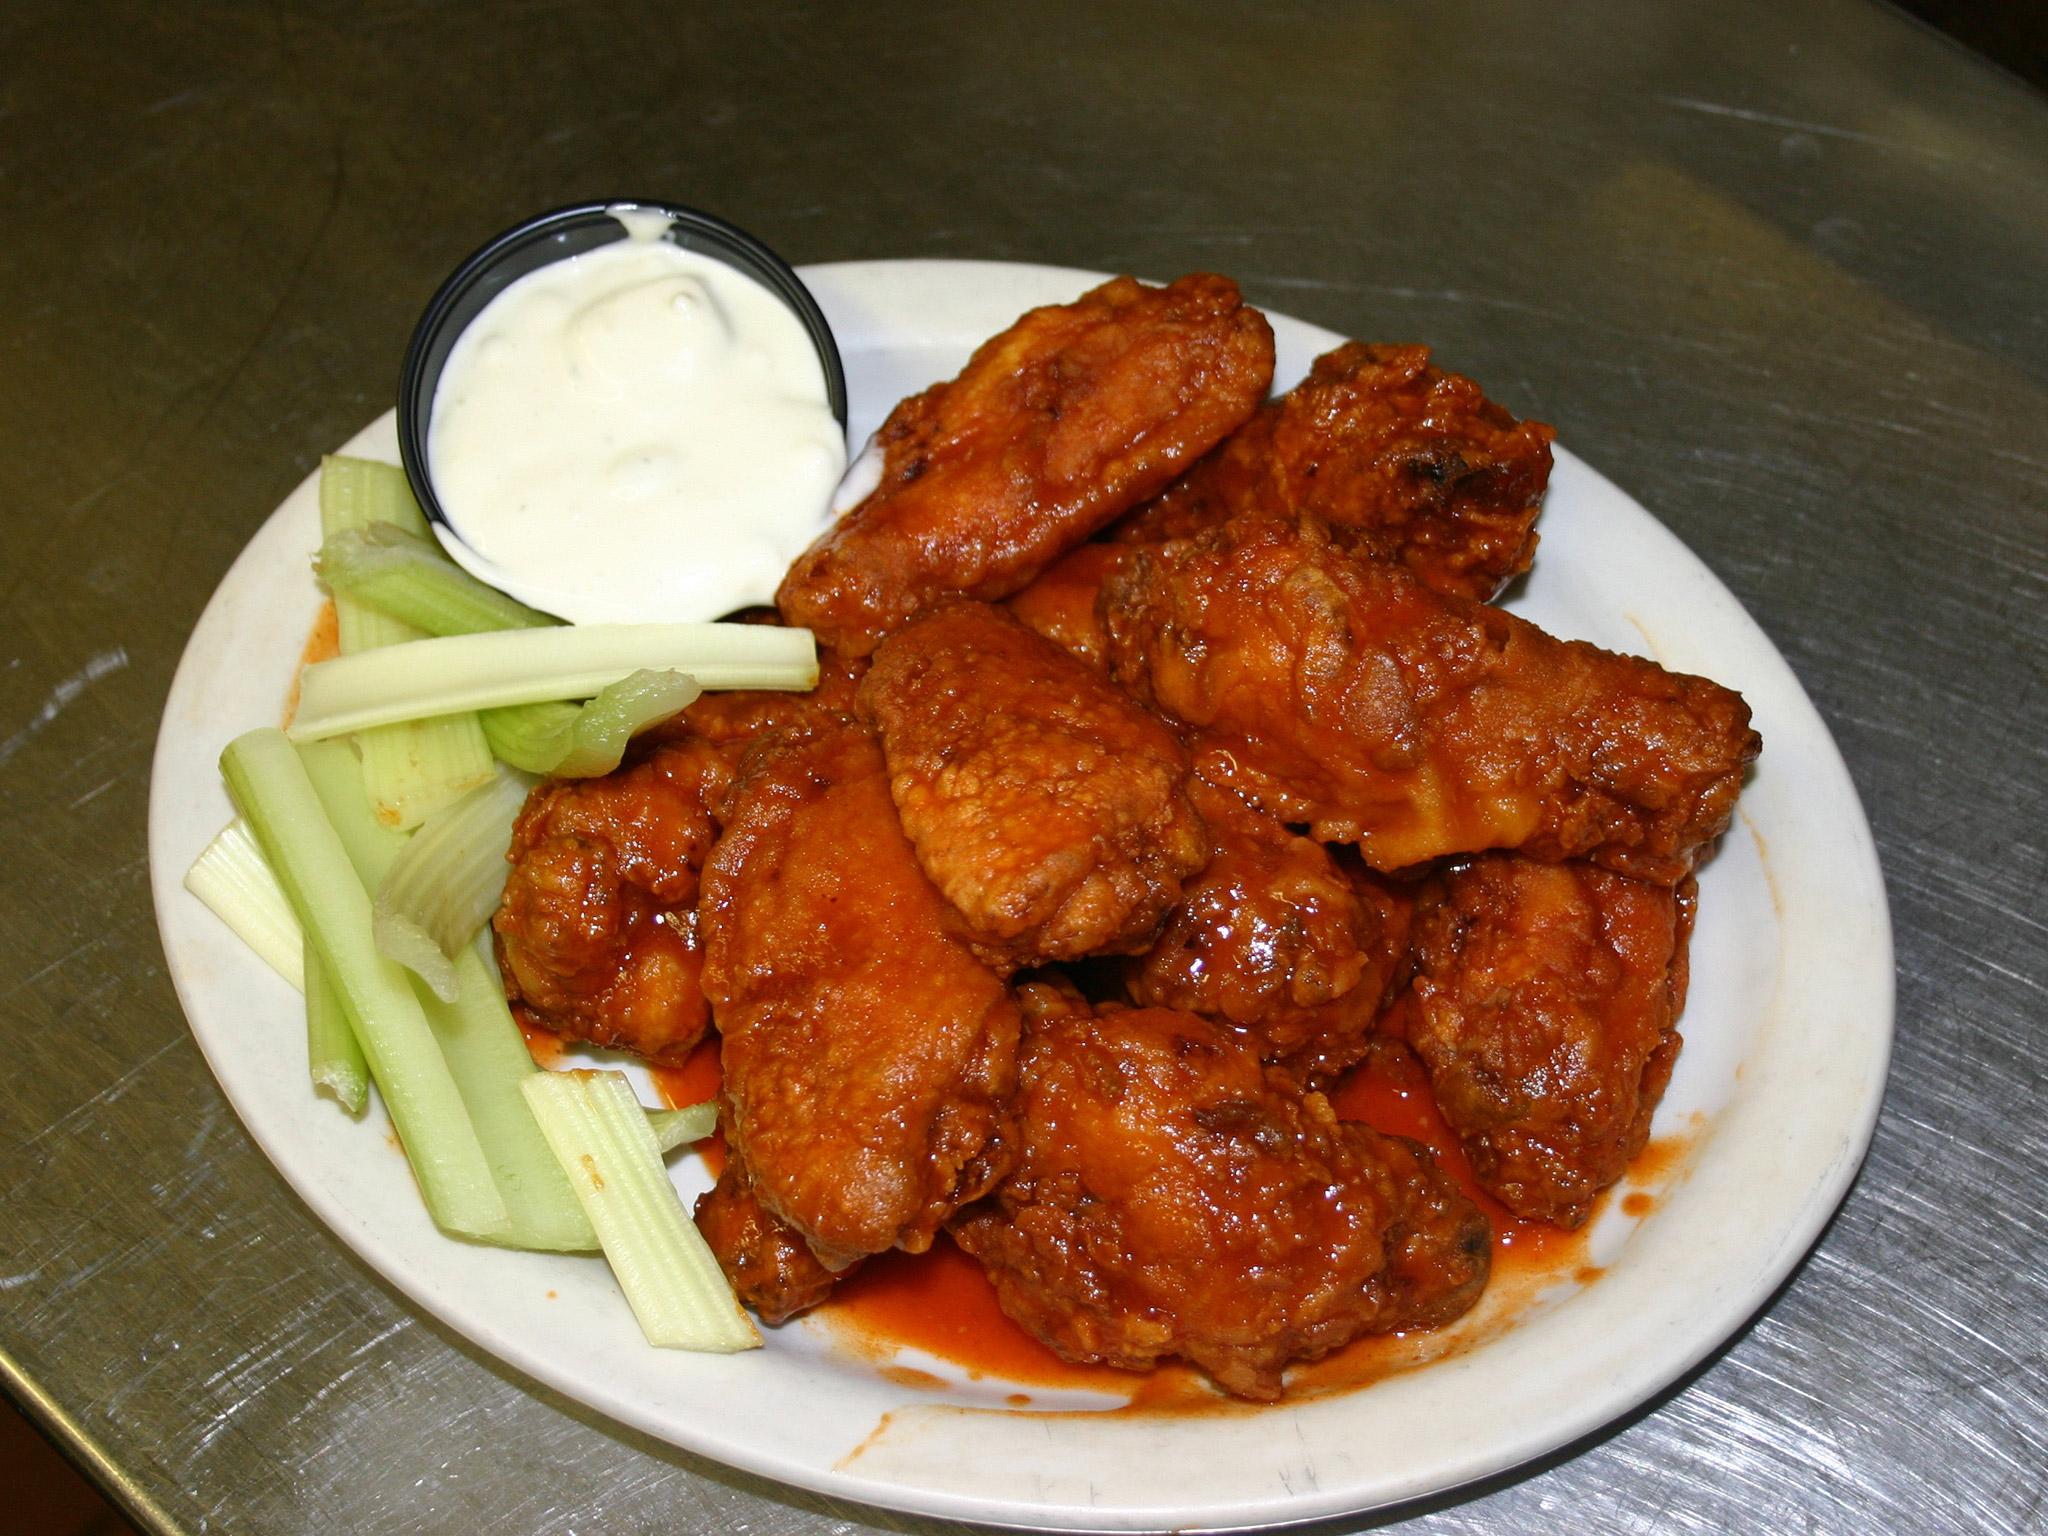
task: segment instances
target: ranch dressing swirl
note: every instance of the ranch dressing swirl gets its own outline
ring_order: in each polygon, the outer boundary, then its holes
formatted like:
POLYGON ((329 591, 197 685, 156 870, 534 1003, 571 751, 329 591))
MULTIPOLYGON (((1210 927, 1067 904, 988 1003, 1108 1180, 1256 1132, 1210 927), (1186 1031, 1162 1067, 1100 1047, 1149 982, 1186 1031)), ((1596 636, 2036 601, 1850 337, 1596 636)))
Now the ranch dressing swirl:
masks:
POLYGON ((786 566, 823 530, 846 456, 843 434, 828 404, 824 370, 805 326, 775 294, 732 266, 665 241, 666 218, 643 209, 614 210, 629 237, 539 269, 509 285, 468 325, 452 349, 436 389, 428 434, 429 473, 456 540, 450 552, 476 575, 545 610, 576 622, 709 621, 745 605, 769 603, 786 566))

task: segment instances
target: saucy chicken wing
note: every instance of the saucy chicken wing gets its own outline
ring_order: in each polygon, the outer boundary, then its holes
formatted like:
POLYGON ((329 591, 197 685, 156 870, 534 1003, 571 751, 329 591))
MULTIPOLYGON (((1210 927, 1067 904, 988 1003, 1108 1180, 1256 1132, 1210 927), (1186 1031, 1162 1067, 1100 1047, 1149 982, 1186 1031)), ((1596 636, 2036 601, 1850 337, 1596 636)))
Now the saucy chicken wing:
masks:
POLYGON ((1260 1401, 1279 1397, 1288 1363, 1320 1357, 1363 1334, 1438 1325, 1462 1314, 1482 1290, 1490 1264, 1487 1220, 1417 1145, 1336 1119, 1327 1101, 1263 1067, 1242 1037, 1193 1015, 1160 1009, 1089 1009, 1062 997, 1032 1009, 1022 1068, 1019 1164, 995 1195, 957 1216, 950 1230, 989 1272, 1004 1310, 1064 1358, 1142 1370, 1175 1355, 1206 1369, 1231 1394, 1260 1401))
POLYGON ((1599 1192, 1619 1179, 1648 1137, 1650 1122, 1683 1042, 1673 1027, 1683 1005, 1694 886, 1689 879, 1676 892, 1581 863, 1548 865, 1497 853, 1444 873, 1417 920, 1410 1042, 1428 1071, 1437 1102, 1468 1154, 1481 1185, 1519 1216, 1575 1227, 1585 1222, 1599 1192))
POLYGON ((713 1188, 698 1198, 693 1219, 739 1300, 768 1324, 777 1324, 822 1302, 845 1272, 829 1270, 819 1262, 799 1234, 760 1205, 743 1165, 729 1160, 713 1188))
POLYGON ((704 1035, 711 1016, 700 985, 701 954, 697 914, 699 871, 717 833, 711 812, 730 776, 729 758, 718 746, 686 735, 647 748, 636 746, 637 759, 604 777, 545 781, 532 791, 515 825, 508 857, 512 865, 492 931, 508 999, 522 1022, 599 1046, 629 1050, 656 1062, 680 1062, 704 1035))
POLYGON ((1117 546, 1093 541, 1076 546, 1004 603, 1028 627, 1094 667, 1106 667, 1106 638, 1098 608, 1098 597, 1110 567, 1123 551, 1117 546))
POLYGON ((1151 503, 1136 510, 1113 531, 1119 541, 1149 542, 1185 537, 1241 514, 1314 515, 1359 553, 1400 562, 1435 591, 1484 601, 1530 566, 1537 540, 1533 528, 1552 465, 1551 427, 1519 420, 1487 399, 1474 381, 1430 366, 1428 347, 1351 342, 1317 359, 1305 381, 1267 406, 1151 503))
POLYGON ((921 1252, 953 1209, 985 1192, 1003 1172, 994 1143, 1007 1122, 1015 1079, 1019 1016, 1011 994, 957 936, 957 918, 921 870, 898 822, 880 750, 862 727, 845 720, 761 739, 750 749, 725 804, 725 831, 705 866, 699 910, 704 938, 703 982, 721 1032, 722 1116, 728 1147, 763 1209, 795 1230, 828 1270, 894 1246, 921 1252))
POLYGON ((1210 832, 1212 856, 1201 874, 1190 882, 1154 947, 1129 962, 1126 977, 1132 1002, 1200 1013, 1250 1033, 1263 1059, 1282 1065, 1300 1082, 1318 1084, 1358 1061, 1375 1019, 1407 955, 1412 900, 1362 868, 1346 868, 1334 851, 1297 834, 1232 794, 1193 779, 1190 794, 1210 832))
POLYGON ((979 957, 1004 975, 1023 966, 1143 948, 1209 851, 1204 829, 1187 797, 1188 755, 1169 727, 1094 670, 997 607, 955 598, 890 637, 879 649, 858 693, 859 711, 879 736, 897 812, 924 871, 964 918, 979 957))
POLYGON ((1318 841, 1353 842, 1371 867, 1391 872, 1447 855, 1513 847, 1539 859, 1589 858, 1621 872, 1671 884, 1687 874, 1698 849, 1724 829, 1759 741, 1740 696, 1706 679, 1670 673, 1648 661, 1550 637, 1531 624, 1480 603, 1436 594, 1399 565, 1350 555, 1314 520, 1238 519, 1191 539, 1134 547, 1109 573, 1102 600, 1114 677, 1194 731, 1198 771, 1289 823, 1308 823, 1318 841))
POLYGON ((1163 486, 1250 416, 1270 385, 1274 349, 1269 325, 1227 278, 1195 273, 1160 289, 1120 277, 1067 304, 1035 309, 979 348, 958 377, 899 403, 875 436, 882 459, 879 485, 791 565, 776 598, 786 621, 814 629, 825 644, 853 655, 865 655, 886 635, 950 592, 993 601, 1020 589, 1061 554, 1163 486))

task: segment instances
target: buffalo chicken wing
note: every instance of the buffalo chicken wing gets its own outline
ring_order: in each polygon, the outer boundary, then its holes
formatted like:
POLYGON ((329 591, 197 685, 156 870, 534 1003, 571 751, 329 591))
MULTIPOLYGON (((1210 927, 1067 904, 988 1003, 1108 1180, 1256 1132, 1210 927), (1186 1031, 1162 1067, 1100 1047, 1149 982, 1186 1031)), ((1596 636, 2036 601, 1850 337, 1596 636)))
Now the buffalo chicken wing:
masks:
POLYGON ((1065 1358, 1142 1370, 1175 1355, 1199 1365, 1234 1395, 1263 1401, 1279 1396, 1286 1364, 1317 1358, 1364 1334, 1438 1325, 1464 1312, 1482 1290, 1491 1260, 1487 1221, 1418 1145, 1337 1120, 1326 1100, 1261 1067, 1254 1048, 1228 1030, 1192 1015, 1161 1009, 1105 1009, 1064 999, 1033 1009, 1022 1067, 1019 1164, 996 1194, 955 1218, 953 1235, 988 1270, 1005 1311, 1065 1358))
POLYGON ((919 868, 891 804, 882 755, 864 728, 845 721, 761 739, 750 750, 726 803, 724 833, 705 867, 700 913, 705 949, 703 980, 721 1033, 722 1128, 760 1206, 797 1232, 822 1264, 833 1270, 894 1246, 921 1252, 954 1208, 982 1194, 1001 1174, 995 1151, 1014 1087, 1019 1018, 1012 995, 957 936, 957 918, 919 868))
POLYGON ((1115 678, 1195 731, 1198 771, 1325 841, 1354 842, 1373 869, 1391 872, 1449 855, 1512 847, 1540 859, 1588 858, 1621 872, 1671 884, 1689 872, 1698 849, 1724 830, 1758 741, 1740 696, 1704 678, 1670 673, 1648 661, 1550 637, 1531 624, 1480 603, 1438 595, 1398 565, 1348 554, 1314 520, 1237 520, 1192 539, 1134 548, 1112 568, 1102 597, 1115 678))
POLYGON ((1209 850, 1204 830, 1186 795, 1188 754, 1167 726, 1103 677, 996 606, 954 600, 894 635, 880 648, 859 693, 860 712, 876 731, 887 760, 895 806, 924 871, 966 919, 978 955, 1004 975, 1026 965, 1143 948, 1209 850))
POLYGON ((1022 587, 1067 550, 1164 485, 1249 417, 1270 385, 1274 350, 1270 327, 1227 278, 1195 273, 1161 289, 1120 277, 1067 304, 1035 309, 979 348, 959 376, 900 403, 878 431, 874 447, 882 456, 879 485, 791 565, 776 598, 786 621, 814 629, 825 644, 853 655, 866 655, 887 634, 951 592, 995 602, 1022 587))

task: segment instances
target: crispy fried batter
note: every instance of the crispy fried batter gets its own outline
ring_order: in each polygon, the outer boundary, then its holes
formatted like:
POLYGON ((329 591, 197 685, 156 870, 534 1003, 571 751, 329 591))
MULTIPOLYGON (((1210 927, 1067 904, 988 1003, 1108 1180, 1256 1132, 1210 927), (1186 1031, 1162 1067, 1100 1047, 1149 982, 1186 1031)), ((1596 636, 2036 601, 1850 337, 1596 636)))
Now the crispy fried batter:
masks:
POLYGON ((693 1218, 738 1298, 769 1324, 779 1323, 823 1301, 845 1271, 836 1272, 821 1265, 796 1231, 761 1207, 742 1164, 735 1161, 727 1164, 714 1187, 697 1200, 693 1218))
POLYGON ((1100 590, 1111 566, 1123 553, 1118 546, 1092 541, 1079 545, 1006 600, 1006 605, 1027 626, 1094 667, 1106 667, 1106 636, 1097 607, 1100 590))
POLYGON ((1145 947, 1190 875, 1208 858, 1207 838, 1186 794, 1188 754, 1168 727, 1102 676, 998 607, 953 599, 890 637, 878 651, 857 696, 862 717, 876 730, 886 757, 895 806, 925 872, 964 917, 978 955, 997 970, 1145 947))
POLYGON ((657 745, 610 775, 584 780, 548 780, 534 788, 515 825, 508 857, 513 866, 492 928, 500 969, 513 1010, 523 1021, 570 1038, 634 1052, 658 1062, 680 1062, 704 1035, 710 1016, 699 982, 701 960, 696 909, 699 870, 716 834, 711 811, 730 775, 729 757, 712 744, 685 735, 657 745))
POLYGON ((1418 918, 1415 945, 1417 1010, 1409 1020, 1410 1041, 1427 1068, 1439 1107, 1465 1147, 1482 1185, 1519 1216, 1576 1227, 1585 1221, 1599 1192, 1619 1179, 1648 1137, 1650 1122, 1683 1042, 1674 1028, 1685 988, 1685 955, 1694 887, 1690 879, 1676 892, 1580 863, 1545 865, 1513 855, 1487 855, 1443 875, 1418 918))
POLYGON ((1346 868, 1335 852, 1293 832, 1228 791, 1218 790, 1197 777, 1190 795, 1211 832, 1212 858, 1171 914, 1157 944, 1128 963, 1127 980, 1133 1002, 1200 1013, 1248 1032, 1265 1060, 1283 1065, 1300 1081, 1320 1084, 1358 1060, 1382 1003, 1406 959, 1411 897, 1362 868, 1346 868))
POLYGON ((1399 561, 1435 591, 1483 600, 1529 567, 1537 542, 1533 527, 1550 472, 1552 429, 1537 422, 1520 422, 1487 399, 1472 380, 1431 367, 1428 348, 1350 342, 1317 359, 1307 379, 1273 402, 1155 499, 1119 523, 1112 536, 1128 543, 1189 536, 1237 515, 1315 515, 1359 553, 1399 561))
POLYGON ((1355 842, 1371 867, 1389 872, 1447 855, 1510 847, 1544 860, 1587 857, 1622 872, 1671 884, 1687 873, 1699 848, 1726 828, 1746 767, 1760 748, 1741 697, 1713 682, 1545 634, 1530 624, 1482 604, 1436 594, 1398 565, 1348 555, 1312 520, 1238 519, 1190 540, 1133 548, 1108 577, 1102 603, 1117 680, 1196 731, 1197 769, 1290 823, 1309 823, 1319 841, 1355 842))
POLYGON ((1066 998, 1031 1008, 1022 1078, 1021 1153, 1016 1171, 991 1198, 961 1213, 950 1230, 989 1270, 1004 1310, 1065 1358, 1143 1370, 1172 1355, 1192 1360, 1238 1397, 1277 1398, 1287 1363, 1320 1357, 1361 1334, 1442 1323, 1466 1310, 1482 1289, 1491 1259, 1486 1220, 1416 1145, 1336 1120, 1327 1102, 1261 1065, 1243 1038, 1193 1015, 1158 1009, 1087 1010, 1066 998))
POLYGON ((1166 483, 1250 416, 1271 382, 1271 329, 1228 279, 1196 273, 1160 289, 1118 277, 1072 303, 1035 309, 978 349, 959 377, 900 403, 876 435, 884 461, 879 486, 793 564, 776 597, 785 619, 814 629, 826 644, 853 655, 867 654, 886 635, 950 592, 995 601, 1019 589, 1068 549, 1166 483))
POLYGON ((700 915, 705 943, 704 983, 722 1035, 723 1121, 731 1156, 742 1165, 763 1208, 796 1230, 828 1269, 894 1246, 921 1252, 955 1207, 982 1194, 1002 1174, 992 1143, 1006 1121, 1015 1078, 1019 1016, 1012 996, 956 935, 957 918, 919 868, 891 804, 882 755, 864 728, 844 721, 760 740, 750 750, 726 803, 725 831, 704 870, 700 915))

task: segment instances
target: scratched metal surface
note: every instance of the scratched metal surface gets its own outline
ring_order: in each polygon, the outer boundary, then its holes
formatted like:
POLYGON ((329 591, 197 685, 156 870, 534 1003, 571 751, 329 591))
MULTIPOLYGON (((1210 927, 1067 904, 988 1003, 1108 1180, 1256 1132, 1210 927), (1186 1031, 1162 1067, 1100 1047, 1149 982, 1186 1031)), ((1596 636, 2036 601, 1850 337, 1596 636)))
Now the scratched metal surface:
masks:
POLYGON ((2043 1519, 2048 1147, 2042 1131, 2044 574, 2048 566, 2048 104, 1892 13, 1861 3, 1177 7, 843 8, 363 2, 185 7, 93 2, 0 11, 0 1005, 12 1067, 0 1084, 0 1353, 8 1383, 152 1524, 179 1531, 720 1529, 753 1533, 936 1529, 786 1493, 620 1431, 508 1373, 415 1314, 312 1222, 238 1128, 187 1036, 152 930, 143 848, 146 763, 181 640, 241 543, 316 458, 389 403, 403 335, 436 280, 484 231, 569 196, 642 188, 730 212, 799 261, 914 254, 1035 260, 1163 274, 1209 265, 1238 275, 1253 297, 1352 334, 1427 340, 1641 497, 1719 572, 1788 655, 1836 732, 1877 829, 1897 922, 1900 1018, 1895 1072, 1868 1167, 1809 1261, 1736 1342, 1647 1411, 1543 1464, 1396 1516, 1427 1532, 2038 1528, 2043 1519))

